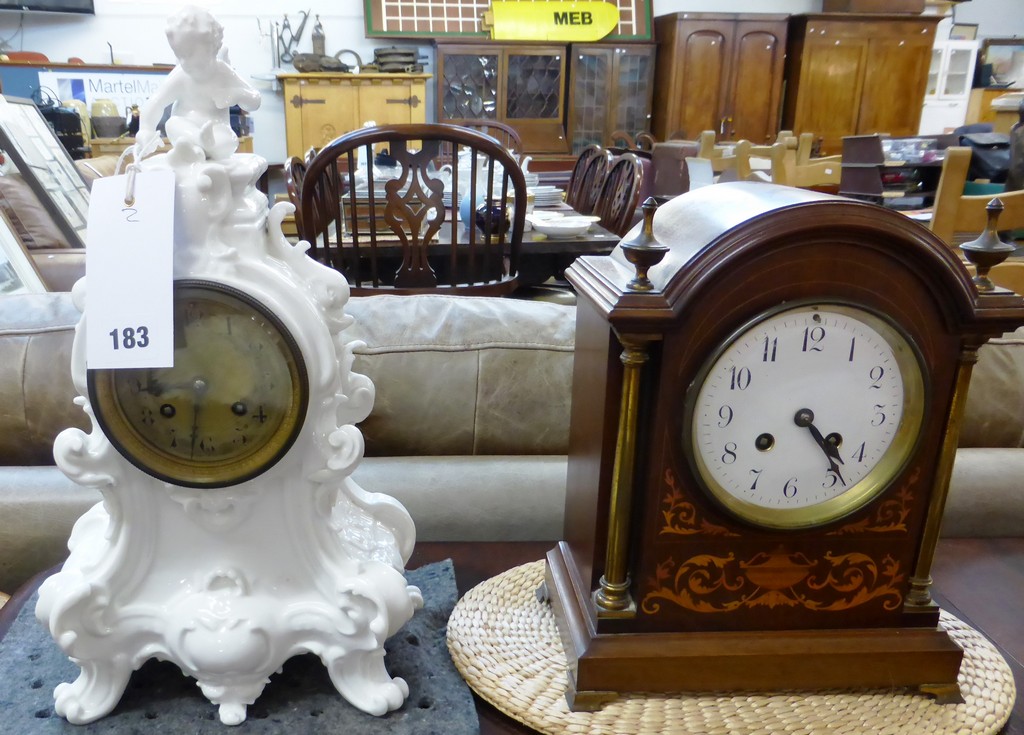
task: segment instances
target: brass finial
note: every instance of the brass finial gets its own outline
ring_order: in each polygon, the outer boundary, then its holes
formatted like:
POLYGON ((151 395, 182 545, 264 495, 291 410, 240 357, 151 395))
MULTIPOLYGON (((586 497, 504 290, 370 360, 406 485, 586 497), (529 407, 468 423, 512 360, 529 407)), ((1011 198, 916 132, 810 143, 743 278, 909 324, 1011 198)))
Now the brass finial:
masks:
POLYGON ((641 232, 632 241, 623 242, 621 246, 625 257, 635 267, 635 276, 627 285, 627 289, 631 291, 645 292, 652 291, 654 287, 648 276, 649 269, 661 262, 668 251, 668 247, 661 244, 656 240, 653 231, 653 218, 658 206, 656 200, 650 196, 642 205, 643 215, 643 226, 641 232))
POLYGON ((988 217, 986 227, 977 239, 960 246, 967 260, 976 266, 977 274, 973 280, 979 292, 989 292, 994 291, 996 287, 988 277, 990 269, 1005 260, 1016 249, 1012 244, 1002 241, 998 235, 997 226, 998 219, 1004 208, 1002 201, 998 198, 994 198, 986 206, 988 217))

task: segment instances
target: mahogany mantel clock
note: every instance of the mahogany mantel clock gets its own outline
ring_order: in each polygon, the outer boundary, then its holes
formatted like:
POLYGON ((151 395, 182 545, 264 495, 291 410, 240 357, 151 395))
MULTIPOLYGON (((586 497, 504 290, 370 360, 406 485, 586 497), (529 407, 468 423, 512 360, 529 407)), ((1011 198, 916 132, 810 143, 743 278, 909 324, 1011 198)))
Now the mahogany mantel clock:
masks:
POLYGON ((565 538, 548 556, 546 583, 569 659, 569 704, 578 709, 593 707, 614 692, 914 686, 950 701, 960 697, 956 682, 962 653, 943 630, 929 593, 931 560, 939 531, 969 378, 980 344, 1024 323, 1024 300, 1008 291, 979 292, 952 249, 897 212, 821 194, 757 183, 733 183, 704 188, 663 205, 638 240, 604 257, 581 257, 567 272, 579 295, 565 538))

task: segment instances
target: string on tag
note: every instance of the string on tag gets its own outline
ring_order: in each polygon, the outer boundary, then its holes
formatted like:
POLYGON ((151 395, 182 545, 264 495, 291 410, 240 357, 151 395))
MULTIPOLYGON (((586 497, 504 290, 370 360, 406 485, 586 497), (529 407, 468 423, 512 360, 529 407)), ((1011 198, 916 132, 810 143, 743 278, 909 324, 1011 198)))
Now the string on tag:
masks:
MULTIPOLYGON (((126 206, 132 206, 135 201, 135 177, 140 168, 137 162, 134 160, 125 167, 126 179, 126 190, 124 198, 124 202, 126 206)), ((134 153, 134 146, 125 149, 119 157, 115 169, 115 175, 121 174, 122 167, 127 156, 134 153)))

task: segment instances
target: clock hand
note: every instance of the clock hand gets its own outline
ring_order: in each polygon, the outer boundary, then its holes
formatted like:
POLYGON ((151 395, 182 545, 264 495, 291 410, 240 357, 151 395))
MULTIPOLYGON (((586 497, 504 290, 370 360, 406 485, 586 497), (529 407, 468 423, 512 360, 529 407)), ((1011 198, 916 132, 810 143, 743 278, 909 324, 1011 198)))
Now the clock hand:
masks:
POLYGON ((841 483, 845 485, 846 483, 840 472, 839 466, 843 461, 836 446, 828 441, 824 437, 814 424, 814 414, 810 409, 804 408, 797 411, 794 417, 794 423, 799 427, 808 428, 815 442, 823 451, 830 465, 830 471, 834 472, 841 483))
POLYGON ((206 382, 200 378, 196 378, 192 385, 194 391, 193 408, 193 414, 191 432, 191 437, 190 458, 194 458, 197 439, 199 434, 198 427, 199 415, 202 404, 202 400, 207 388, 206 382))

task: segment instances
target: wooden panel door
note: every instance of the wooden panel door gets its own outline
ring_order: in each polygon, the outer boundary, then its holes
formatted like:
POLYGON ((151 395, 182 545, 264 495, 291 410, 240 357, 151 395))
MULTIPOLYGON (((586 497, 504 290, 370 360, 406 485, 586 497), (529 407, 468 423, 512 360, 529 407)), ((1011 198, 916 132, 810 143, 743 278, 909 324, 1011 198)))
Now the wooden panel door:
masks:
POLYGON ((658 139, 667 139, 673 135, 694 138, 703 130, 720 128, 722 100, 728 85, 728 47, 732 37, 734 23, 728 20, 679 20, 670 17, 656 20, 659 36, 658 60, 655 78, 654 133, 658 139))
POLYGON ((843 39, 838 43, 831 41, 809 41, 805 44, 799 84, 796 117, 792 125, 795 133, 807 131, 822 139, 822 153, 840 154, 843 136, 854 134, 858 129, 864 70, 869 47, 867 40, 843 39))
POLYGON ((922 108, 920 103, 925 93, 934 33, 925 35, 916 32, 913 27, 895 37, 876 37, 869 40, 857 134, 868 134, 877 132, 888 133, 894 137, 912 136, 918 133, 922 108))
POLYGON ((658 44, 652 129, 657 138, 667 139, 675 134, 695 140, 703 130, 714 130, 720 139, 749 139, 756 143, 768 142, 776 137, 780 109, 787 29, 786 16, 770 14, 734 14, 678 13, 656 18, 658 44))
POLYGON ((749 140, 756 144, 770 143, 776 139, 779 126, 786 39, 786 22, 738 21, 732 45, 730 87, 724 96, 725 106, 722 111, 726 121, 724 136, 731 140, 749 140))
POLYGON ((359 128, 365 123, 372 121, 379 125, 405 123, 425 122, 426 81, 431 74, 374 74, 346 75, 314 73, 283 75, 287 155, 303 157, 310 147, 319 149, 338 136, 359 128))

